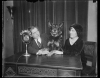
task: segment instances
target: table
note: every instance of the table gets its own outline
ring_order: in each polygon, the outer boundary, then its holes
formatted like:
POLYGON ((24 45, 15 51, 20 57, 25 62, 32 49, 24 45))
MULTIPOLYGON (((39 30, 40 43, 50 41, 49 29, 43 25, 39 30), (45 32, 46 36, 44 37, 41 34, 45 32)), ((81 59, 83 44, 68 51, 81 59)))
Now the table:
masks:
POLYGON ((4 66, 5 70, 4 68, 4 76, 26 76, 39 77, 43 76, 41 77, 60 77, 65 76, 63 77, 74 76, 80 76, 81 71, 83 68, 82 69, 81 57, 79 56, 75 56, 59 55, 54 55, 50 56, 42 55, 43 56, 36 55, 32 55, 28 57, 23 56, 23 52, 19 52, 21 53, 16 54, 5 59, 4 66))

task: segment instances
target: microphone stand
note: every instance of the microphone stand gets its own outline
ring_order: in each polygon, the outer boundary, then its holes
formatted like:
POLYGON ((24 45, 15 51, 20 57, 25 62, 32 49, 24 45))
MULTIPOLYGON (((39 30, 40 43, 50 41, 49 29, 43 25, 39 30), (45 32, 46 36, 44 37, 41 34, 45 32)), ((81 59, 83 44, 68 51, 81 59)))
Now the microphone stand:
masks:
POLYGON ((22 40, 25 44, 26 48, 26 51, 24 55, 22 56, 30 56, 30 55, 27 50, 27 45, 30 41, 29 34, 28 35, 29 31, 27 30, 25 30, 21 32, 20 35, 22 35, 22 40))
POLYGON ((27 50, 27 43, 25 43, 26 45, 26 54, 25 52, 24 56, 30 56, 30 55, 27 50))

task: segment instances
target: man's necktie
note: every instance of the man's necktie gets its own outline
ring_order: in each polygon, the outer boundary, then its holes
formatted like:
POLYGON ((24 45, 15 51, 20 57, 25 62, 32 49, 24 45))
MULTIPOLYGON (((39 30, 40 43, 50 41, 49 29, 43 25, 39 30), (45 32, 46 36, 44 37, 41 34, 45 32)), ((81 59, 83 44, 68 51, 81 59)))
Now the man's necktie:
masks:
POLYGON ((41 43, 37 40, 38 47, 41 48, 41 43))

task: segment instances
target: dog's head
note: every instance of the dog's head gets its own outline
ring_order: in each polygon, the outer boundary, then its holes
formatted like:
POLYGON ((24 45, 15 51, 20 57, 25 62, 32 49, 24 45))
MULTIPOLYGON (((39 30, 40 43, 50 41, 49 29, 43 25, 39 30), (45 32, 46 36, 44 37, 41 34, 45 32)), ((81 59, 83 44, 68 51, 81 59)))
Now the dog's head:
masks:
POLYGON ((62 34, 62 27, 63 23, 59 24, 60 25, 55 24, 51 24, 50 21, 48 24, 50 28, 50 34, 54 37, 56 37, 62 34))

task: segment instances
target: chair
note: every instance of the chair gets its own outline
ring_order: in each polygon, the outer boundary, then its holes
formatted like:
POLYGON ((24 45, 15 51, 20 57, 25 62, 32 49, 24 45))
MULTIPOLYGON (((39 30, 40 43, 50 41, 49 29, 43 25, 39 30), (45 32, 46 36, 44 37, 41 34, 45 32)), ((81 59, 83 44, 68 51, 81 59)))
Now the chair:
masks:
POLYGON ((84 42, 84 53, 86 60, 87 58, 86 62, 86 66, 84 68, 83 66, 82 74, 81 72, 82 76, 95 76, 95 72, 96 68, 95 70, 96 66, 96 57, 97 59, 96 50, 96 42, 95 42, 88 41, 84 42))

